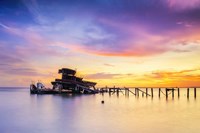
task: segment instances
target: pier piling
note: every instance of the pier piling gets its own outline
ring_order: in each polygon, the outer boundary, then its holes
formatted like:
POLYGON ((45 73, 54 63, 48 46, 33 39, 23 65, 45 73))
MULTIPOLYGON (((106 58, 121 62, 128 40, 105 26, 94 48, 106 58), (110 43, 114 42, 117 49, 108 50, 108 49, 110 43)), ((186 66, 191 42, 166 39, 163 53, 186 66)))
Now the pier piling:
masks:
POLYGON ((177 89, 178 93, 178 99, 180 96, 180 92, 179 88, 177 89))
MULTIPOLYGON (((160 87, 148 88, 140 87, 142 88, 133 87, 135 88, 125 88, 127 87, 121 88, 113 86, 115 87, 112 88, 100 88, 99 90, 99 94, 100 92, 103 96, 103 92, 104 93, 108 92, 110 96, 114 94, 116 94, 118 97, 120 93, 120 91, 123 95, 128 96, 129 96, 129 92, 136 96, 137 97, 142 96, 140 97, 151 96, 153 99, 154 95, 154 90, 157 89, 155 94, 157 95, 157 90, 158 92, 158 96, 160 99, 161 95, 165 95, 167 100, 172 94, 172 99, 174 99, 175 95, 179 96, 178 97, 179 99, 180 95, 180 88, 176 87, 164 88, 160 87), (148 94, 148 89, 150 89, 150 91, 148 94), (165 92, 163 91, 165 88, 165 92), (176 90, 177 90, 177 94, 176 94, 176 90)), ((187 92, 186 90, 186 95, 189 100, 190 94, 190 89, 192 89, 192 94, 194 94, 194 98, 198 97, 197 96, 197 89, 200 88, 200 87, 190 87, 186 88, 187 92)))
POLYGON ((168 98, 168 89, 166 87, 166 98, 168 98))
POLYGON ((159 90, 158 95, 160 99, 161 88, 159 88, 159 90))
POLYGON ((148 95, 148 88, 146 88, 146 98, 148 95))
POLYGON ((172 88, 172 98, 174 98, 174 88, 172 88))
POLYGON ((135 96, 139 96, 138 88, 135 88, 135 96))
POLYGON ((194 98, 196 98, 196 88, 194 88, 194 98))
POLYGON ((151 95, 153 98, 153 88, 151 88, 151 95))
POLYGON ((189 88, 187 88, 187 98, 189 98, 189 88))
POLYGON ((127 91, 128 97, 129 95, 129 87, 127 91))

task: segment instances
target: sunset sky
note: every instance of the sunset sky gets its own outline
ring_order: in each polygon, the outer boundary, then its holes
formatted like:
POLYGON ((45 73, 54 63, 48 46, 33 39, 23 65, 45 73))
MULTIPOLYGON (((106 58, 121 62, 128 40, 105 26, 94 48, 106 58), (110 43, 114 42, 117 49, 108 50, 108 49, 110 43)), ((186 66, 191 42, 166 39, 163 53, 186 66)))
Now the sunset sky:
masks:
POLYGON ((78 70, 77 75, 89 80, 97 82, 97 86, 140 86, 144 87, 149 86, 200 86, 200 0, 0 0, 0 86, 28 86, 33 81, 42 81, 46 86, 51 87, 50 82, 61 76, 57 74, 59 68, 66 67, 78 70))

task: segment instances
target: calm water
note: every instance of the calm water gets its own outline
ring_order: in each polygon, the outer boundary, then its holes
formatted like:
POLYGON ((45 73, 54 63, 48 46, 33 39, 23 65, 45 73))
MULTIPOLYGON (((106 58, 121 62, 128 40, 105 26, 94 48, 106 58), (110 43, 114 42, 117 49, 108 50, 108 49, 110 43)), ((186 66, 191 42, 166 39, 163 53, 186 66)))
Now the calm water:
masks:
POLYGON ((163 95, 159 100, 157 93, 153 94, 156 95, 153 99, 149 97, 141 97, 137 98, 130 94, 129 98, 121 94, 117 98, 116 94, 110 96, 106 94, 103 96, 99 94, 93 95, 81 95, 77 96, 63 95, 30 95, 28 89, 14 88, 0 88, 0 133, 65 133, 63 132, 72 133, 104 133, 102 132, 111 133, 169 133, 200 133, 200 91, 197 92, 197 99, 195 100, 192 95, 194 91, 191 91, 191 96, 189 100, 187 99, 185 90, 181 90, 181 95, 179 100, 175 94, 174 101, 170 96, 167 101, 163 95), (101 100, 105 99, 105 104, 101 104, 101 100))

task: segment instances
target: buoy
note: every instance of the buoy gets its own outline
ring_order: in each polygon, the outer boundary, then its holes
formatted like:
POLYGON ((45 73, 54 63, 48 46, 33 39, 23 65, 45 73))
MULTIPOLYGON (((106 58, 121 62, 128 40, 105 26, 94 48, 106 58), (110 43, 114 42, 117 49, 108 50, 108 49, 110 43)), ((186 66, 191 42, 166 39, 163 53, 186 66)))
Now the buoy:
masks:
POLYGON ((101 103, 104 104, 104 100, 102 100, 101 103))

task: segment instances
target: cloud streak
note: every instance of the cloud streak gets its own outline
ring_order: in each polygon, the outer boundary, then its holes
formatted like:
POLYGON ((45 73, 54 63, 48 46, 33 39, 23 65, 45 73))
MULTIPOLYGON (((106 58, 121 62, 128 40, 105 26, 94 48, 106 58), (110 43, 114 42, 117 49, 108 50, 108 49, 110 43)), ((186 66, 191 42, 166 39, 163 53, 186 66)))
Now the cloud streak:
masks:
MULTIPOLYGON (((164 68, 160 62, 165 59, 168 64, 173 60, 179 61, 183 64, 182 58, 186 58, 193 61, 194 58, 199 58, 200 42, 200 13, 200 9, 199 0, 182 1, 180 0, 153 0, 149 1, 143 0, 110 0, 106 1, 102 0, 73 0, 59 0, 55 1, 51 0, 25 0, 10 2, 11 1, 2 0, 0 6, 0 46, 1 50, 0 57, 0 61, 1 73, 12 75, 19 75, 23 76, 32 75, 39 76, 41 71, 45 71, 46 67, 53 67, 57 66, 61 67, 73 64, 81 68, 87 67, 91 69, 91 65, 95 65, 94 70, 92 70, 93 74, 87 75, 91 79, 109 80, 109 78, 119 80, 119 78, 131 78, 125 73, 132 73, 135 69, 142 73, 146 70, 152 71, 152 69, 147 67, 159 63, 154 69, 164 68), (141 58, 146 61, 142 63, 130 63, 133 62, 141 62, 141 58)), ((162 70, 145 75, 147 79, 162 82, 159 79, 168 80, 167 76, 172 77, 177 80, 183 78, 187 79, 190 75, 196 77, 197 82, 198 71, 181 73, 175 72, 169 72, 162 70)), ((192 66, 199 66, 197 60, 192 66)), ((170 69, 172 66, 165 66, 170 69)), ((146 80, 144 76, 140 76, 146 80)), ((114 83, 120 83, 117 81, 114 83)))
MULTIPOLYGON (((181 51, 173 49, 172 44, 177 44, 184 40, 194 41, 200 38, 198 33, 200 21, 197 19, 198 15, 197 14, 199 7, 195 6, 198 1, 194 0, 190 1, 189 8, 187 8, 183 11, 177 12, 169 8, 169 7, 181 5, 184 7, 188 4, 188 2, 185 2, 168 0, 161 2, 154 0, 147 3, 143 0, 139 1, 110 1, 106 3, 98 1, 94 2, 87 0, 83 3, 82 1, 72 2, 67 1, 56 4, 53 2, 48 6, 51 7, 55 4, 54 9, 61 9, 52 11, 53 15, 57 15, 52 23, 52 16, 48 16, 49 9, 43 6, 44 3, 36 0, 30 1, 23 0, 24 4, 35 19, 38 25, 32 26, 22 30, 22 34, 17 28, 11 28, 2 24, 0 25, 12 33, 25 38, 30 43, 39 48, 34 51, 58 54, 53 50, 49 50, 51 45, 63 48, 68 48, 74 51, 79 52, 93 54, 103 56, 133 56, 138 57, 156 55, 171 51, 181 51), (77 10, 73 8, 79 2, 79 9, 83 11, 79 15, 77 10), (187 36, 195 36, 197 37, 192 39, 187 36), (59 41, 62 45, 57 45, 59 41), (51 32, 51 34, 47 34, 46 32, 51 32), (61 14, 65 11, 65 15, 61 14), (26 35, 23 35, 24 31, 26 35), (113 10, 110 9, 112 6, 113 10)), ((25 51, 25 49, 19 47, 20 51, 25 51)))

